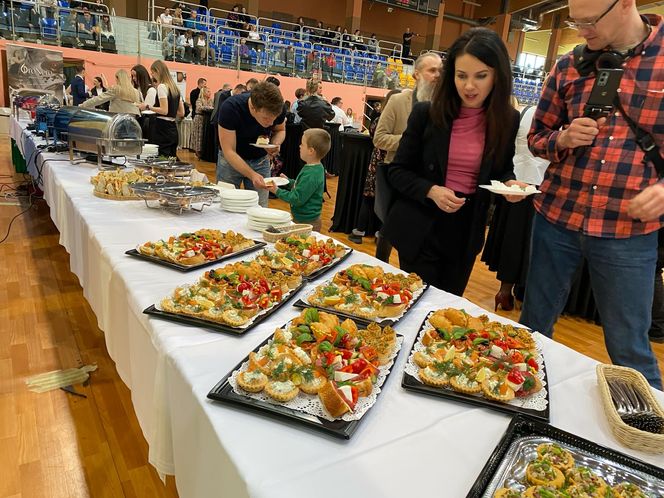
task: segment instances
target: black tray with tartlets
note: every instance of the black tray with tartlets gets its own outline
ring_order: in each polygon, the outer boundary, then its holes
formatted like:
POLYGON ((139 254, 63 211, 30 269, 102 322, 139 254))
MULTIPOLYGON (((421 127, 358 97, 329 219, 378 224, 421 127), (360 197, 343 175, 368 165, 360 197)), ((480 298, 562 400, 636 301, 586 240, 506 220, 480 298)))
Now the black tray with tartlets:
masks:
MULTIPOLYGON (((407 390, 441 398, 470 404, 494 410, 511 414, 523 414, 548 422, 550 417, 550 399, 548 385, 542 386, 546 393, 547 404, 545 409, 540 411, 488 399, 481 395, 469 394, 456 391, 448 387, 436 387, 425 384, 423 382, 409 374, 404 370, 402 381, 402 387, 407 390)), ((418 342, 421 332, 426 327, 427 320, 433 312, 428 314, 418 330, 416 337, 408 354, 409 358, 418 342)), ((542 372, 544 375, 544 381, 547 381, 546 369, 543 356, 542 359, 542 372)))
POLYGON ((387 318, 381 319, 380 321, 362 317, 338 310, 334 308, 330 308, 323 306, 314 305, 307 303, 304 299, 299 299, 293 303, 293 306, 301 309, 306 308, 314 307, 338 316, 351 319, 359 323, 366 325, 373 323, 380 325, 382 327, 389 326, 393 326, 406 316, 413 308, 429 287, 429 284, 423 283, 423 286, 419 295, 412 300, 409 305, 399 317, 395 319, 387 318))
POLYGON ((184 273, 194 271, 208 266, 217 264, 225 260, 256 251, 268 245, 264 241, 253 240, 254 245, 238 251, 226 254, 217 259, 205 262, 195 265, 184 265, 159 258, 155 256, 146 255, 141 253, 136 249, 132 249, 125 252, 126 255, 139 259, 170 268, 184 273))
MULTIPOLYGON (((346 249, 345 254, 340 258, 336 259, 332 261, 328 264, 320 268, 308 275, 302 274, 302 279, 308 281, 312 281, 325 274, 331 270, 350 257, 354 250, 350 247, 344 246, 346 249)), ((287 274, 291 274, 294 273, 286 269, 273 269, 273 271, 280 271, 287 274)))
POLYGON ((586 453, 601 461, 606 466, 616 465, 622 468, 624 473, 640 473, 659 480, 664 480, 664 469, 608 448, 552 426, 545 422, 525 415, 517 415, 513 419, 465 498, 481 498, 491 495, 500 484, 496 485, 495 479, 501 479, 503 463, 507 464, 511 449, 514 443, 521 439, 536 436, 547 438, 562 446, 573 447, 586 453))
POLYGON ((155 305, 151 305, 144 310, 143 313, 161 319, 182 324, 205 328, 214 332, 220 332, 235 335, 243 335, 270 317, 293 298, 307 284, 303 279, 299 286, 291 290, 286 298, 262 314, 256 316, 252 322, 245 327, 241 328, 187 315, 174 313, 158 309, 155 305))
MULTIPOLYGON (((330 420, 284 406, 277 403, 270 403, 236 393, 228 380, 235 371, 240 369, 244 363, 248 361, 249 354, 225 375, 208 393, 208 399, 228 404, 242 410, 246 410, 299 428, 303 428, 337 438, 346 440, 350 439, 367 413, 358 420, 346 421, 342 419, 330 420)), ((257 352, 274 336, 270 335, 252 351, 257 352)), ((390 377, 391 371, 380 388, 382 393, 390 377)), ((399 353, 399 349, 393 361, 395 362, 399 353)), ((373 406, 368 409, 370 411, 373 406)))

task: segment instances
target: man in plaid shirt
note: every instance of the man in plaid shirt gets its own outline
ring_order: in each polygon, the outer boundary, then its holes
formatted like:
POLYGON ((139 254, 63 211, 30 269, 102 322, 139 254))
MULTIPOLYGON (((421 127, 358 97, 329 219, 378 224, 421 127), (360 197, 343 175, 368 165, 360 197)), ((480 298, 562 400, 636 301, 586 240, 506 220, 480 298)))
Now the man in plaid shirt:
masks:
MULTIPOLYGON (((573 52, 560 58, 546 82, 529 135, 529 145, 533 154, 551 161, 534 203, 537 211, 533 226, 532 253, 521 323, 552 337, 554 324, 565 306, 573 277, 583 258, 588 264, 594 296, 602 321, 607 349, 614 363, 634 368, 643 373, 653 387, 662 388, 660 372, 648 339, 657 255, 657 231, 664 223, 664 183, 660 182, 654 165, 646 159, 627 122, 615 108, 607 118, 593 119, 582 116, 596 75, 581 76, 576 68, 573 52)), ((569 0, 569 25, 577 29, 591 51, 612 50, 624 57, 619 96, 624 111, 662 147, 664 143, 664 24, 659 16, 640 16, 634 0, 569 0)))

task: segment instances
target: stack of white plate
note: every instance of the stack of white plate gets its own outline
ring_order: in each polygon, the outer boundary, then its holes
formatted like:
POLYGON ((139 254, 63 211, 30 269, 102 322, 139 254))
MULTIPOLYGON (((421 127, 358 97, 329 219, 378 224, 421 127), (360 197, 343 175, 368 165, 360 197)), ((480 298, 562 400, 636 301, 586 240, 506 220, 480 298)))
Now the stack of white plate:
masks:
POLYGON ((141 156, 139 157, 144 158, 146 158, 156 156, 158 156, 158 146, 153 144, 145 144, 142 149, 141 156))
POLYGON ((262 231, 271 226, 277 227, 290 225, 292 219, 291 214, 288 212, 275 209, 258 207, 253 207, 247 210, 248 220, 248 228, 255 230, 262 231))
POLYGON ((238 213, 245 213, 249 209, 258 206, 259 197, 257 191, 237 189, 221 189, 220 193, 221 201, 221 208, 227 211, 238 213))

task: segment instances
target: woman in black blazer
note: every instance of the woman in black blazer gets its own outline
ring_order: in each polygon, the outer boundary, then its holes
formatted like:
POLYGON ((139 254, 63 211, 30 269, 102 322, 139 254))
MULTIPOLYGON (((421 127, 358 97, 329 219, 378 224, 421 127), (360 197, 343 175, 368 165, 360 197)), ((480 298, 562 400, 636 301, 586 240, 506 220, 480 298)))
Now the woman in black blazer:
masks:
MULTIPOLYGON (((401 269, 418 274, 427 282, 439 288, 460 296, 465 290, 475 259, 483 244, 490 197, 488 191, 477 188, 493 179, 526 186, 515 181, 512 161, 520 115, 511 105, 512 76, 509 56, 503 42, 494 32, 484 28, 474 28, 463 34, 450 48, 444 72, 431 102, 418 103, 414 106, 394 160, 387 168, 388 179, 398 195, 391 207, 382 233, 398 249, 401 269)), ((516 202, 523 197, 506 196, 509 201, 516 202)))

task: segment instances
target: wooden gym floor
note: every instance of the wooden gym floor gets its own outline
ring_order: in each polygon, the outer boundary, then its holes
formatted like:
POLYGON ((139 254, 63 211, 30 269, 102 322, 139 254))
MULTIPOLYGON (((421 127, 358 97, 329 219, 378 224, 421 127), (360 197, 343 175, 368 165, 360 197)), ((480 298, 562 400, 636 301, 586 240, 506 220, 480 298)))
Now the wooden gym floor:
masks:
MULTIPOLYGON (((0 245, 1 279, 4 283, 0 288, 0 476, 0 497, 44 497, 48 498, 97 497, 177 497, 173 477, 164 486, 154 470, 147 462, 147 447, 133 410, 129 391, 120 379, 106 350, 103 335, 75 277, 69 270, 69 255, 58 243, 59 234, 50 219, 48 208, 40 199, 23 215, 16 219, 7 240, 0 245), (85 398, 71 395, 59 390, 41 394, 30 393, 25 386, 26 377, 52 370, 69 368, 92 363, 99 365, 89 385, 75 387, 85 398)), ((557 340, 597 360, 608 361, 600 328, 583 320, 563 316, 556 325, 557 340)), ((1 139, 0 144, 0 238, 4 237, 11 219, 30 205, 5 196, 12 182, 24 180, 13 173, 8 139, 1 139)), ((475 267, 465 297, 488 310, 493 308, 493 297, 498 289, 498 281, 479 261, 475 267)), ((374 238, 365 238, 361 245, 351 243, 345 234, 329 234, 360 251, 373 255, 375 251, 374 238)), ((200 170, 214 176, 214 164, 197 161, 192 153, 181 152, 181 159, 194 161, 200 170)), ((329 221, 335 208, 332 200, 324 203, 323 218, 329 221)), ((664 367, 664 345, 654 345, 660 365, 664 367)), ((336 195, 337 179, 329 179, 328 187, 333 200, 336 195)), ((289 209, 283 201, 270 201, 273 207, 289 209)), ((519 312, 498 312, 517 321, 519 312)), ((399 266, 394 254, 391 263, 399 266)))

